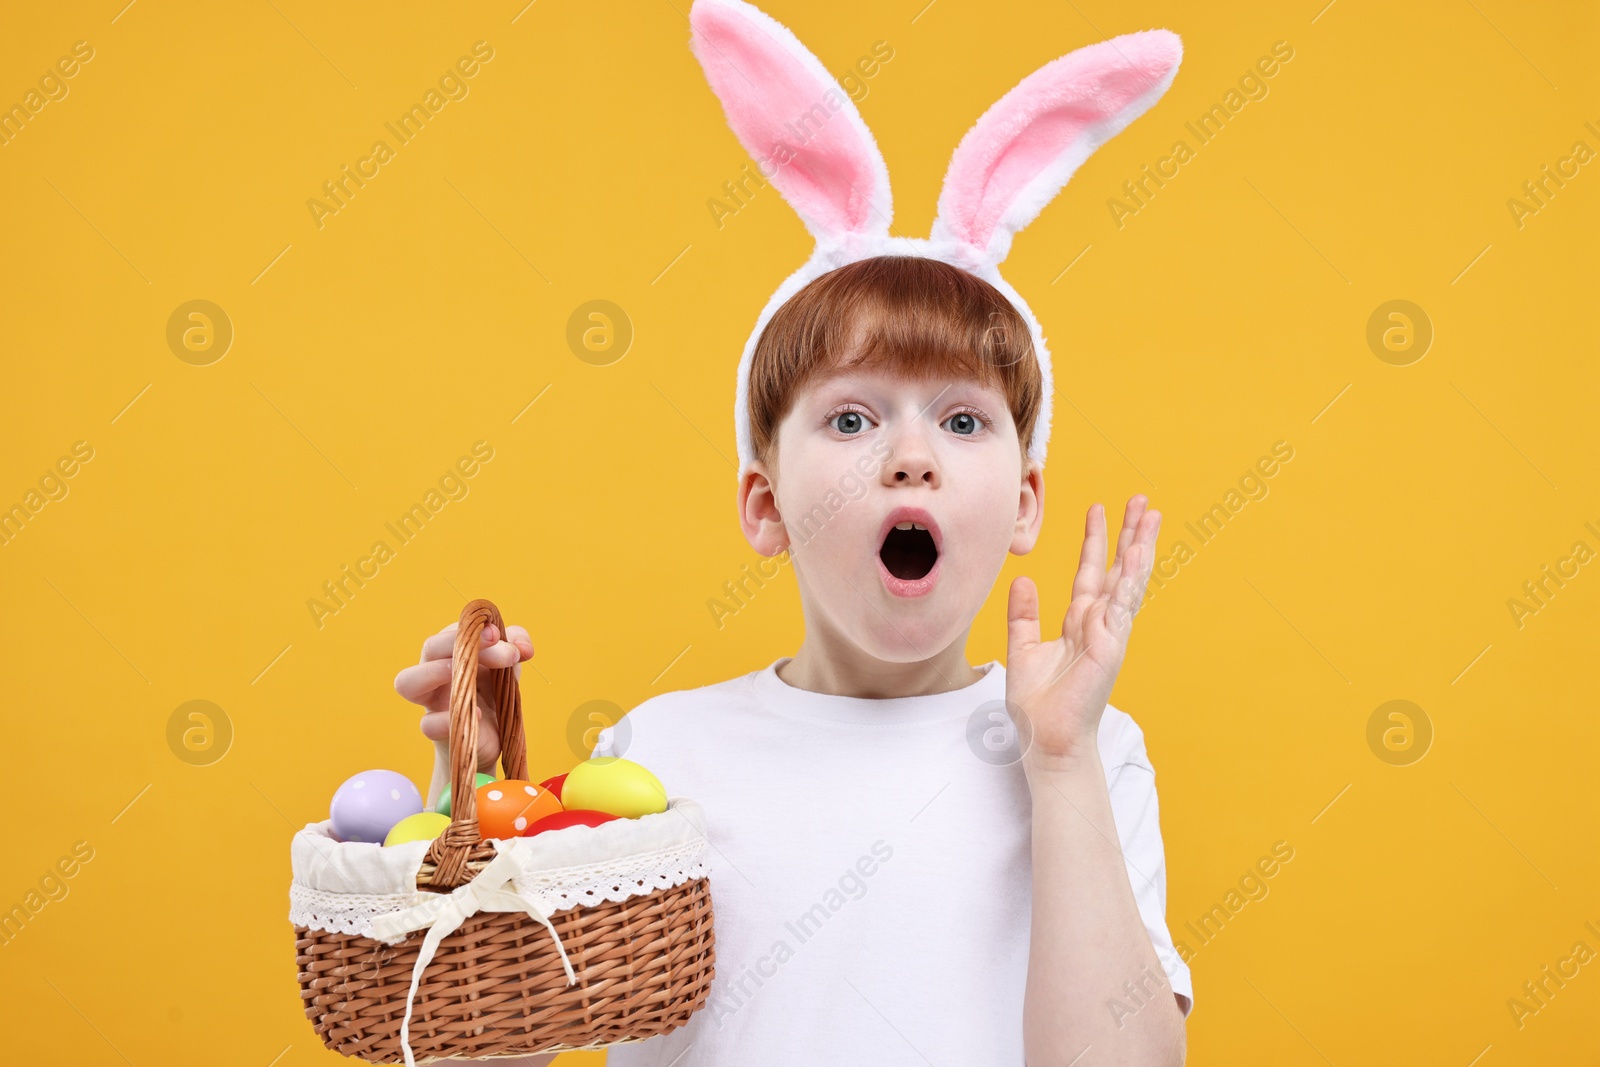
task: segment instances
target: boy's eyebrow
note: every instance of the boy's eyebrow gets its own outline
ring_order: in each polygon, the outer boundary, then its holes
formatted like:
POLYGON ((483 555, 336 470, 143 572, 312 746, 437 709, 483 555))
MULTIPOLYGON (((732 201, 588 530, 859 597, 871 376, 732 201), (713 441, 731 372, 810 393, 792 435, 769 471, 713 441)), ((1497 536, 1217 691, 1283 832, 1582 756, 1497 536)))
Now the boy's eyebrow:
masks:
POLYGON ((871 377, 880 376, 899 381, 931 380, 948 378, 949 375, 929 370, 917 372, 904 365, 885 361, 863 363, 857 358, 843 358, 815 366, 810 372, 808 384, 819 384, 845 377, 871 377))
POLYGON ((898 382, 942 382, 941 397, 955 387, 971 387, 992 392, 1004 398, 1004 391, 997 386, 972 376, 934 373, 916 374, 900 372, 891 369, 879 372, 876 368, 861 368, 850 365, 835 365, 814 371, 803 388, 808 391, 834 384, 840 379, 858 377, 866 378, 876 373, 882 373, 891 380, 898 382))
POLYGON ((858 376, 860 372, 855 368, 837 364, 813 370, 806 378, 796 395, 815 392, 834 384, 843 379, 858 376))
MULTIPOLYGON (((942 402, 949 404, 959 401, 979 404, 996 417, 1004 416, 1015 421, 1005 394, 969 377, 927 376, 929 381, 941 383, 937 394, 918 404, 917 417, 922 417, 942 402), (975 396, 961 392, 951 393, 958 389, 975 388, 993 396, 975 396)), ((794 398, 789 410, 795 412, 810 406, 820 409, 832 404, 838 398, 821 395, 830 382, 847 375, 836 372, 808 383, 794 398)))

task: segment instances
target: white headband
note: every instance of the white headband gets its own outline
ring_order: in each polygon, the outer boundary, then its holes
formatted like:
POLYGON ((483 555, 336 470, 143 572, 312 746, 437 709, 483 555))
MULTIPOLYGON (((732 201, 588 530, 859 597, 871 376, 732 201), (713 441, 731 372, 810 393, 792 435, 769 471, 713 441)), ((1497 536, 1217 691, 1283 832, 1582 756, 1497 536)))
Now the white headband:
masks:
POLYGON ((989 282, 1015 306, 1029 326, 1042 377, 1042 404, 1027 450, 1030 459, 1043 467, 1054 397, 1050 358, 1037 317, 997 270, 1015 234, 1031 222, 1093 151, 1150 108, 1169 88, 1183 55, 1180 39, 1168 30, 1149 30, 1109 39, 1056 58, 1023 80, 983 114, 960 141, 947 170, 930 238, 891 237, 892 204, 887 168, 874 139, 849 96, 815 56, 786 27, 744 0, 693 0, 690 45, 742 146, 759 161, 777 164, 769 178, 817 240, 813 255, 781 284, 761 312, 740 359, 735 404, 736 435, 741 477, 755 459, 748 411, 750 371, 755 347, 772 314, 808 282, 845 264, 880 255, 919 255, 949 263, 989 282))

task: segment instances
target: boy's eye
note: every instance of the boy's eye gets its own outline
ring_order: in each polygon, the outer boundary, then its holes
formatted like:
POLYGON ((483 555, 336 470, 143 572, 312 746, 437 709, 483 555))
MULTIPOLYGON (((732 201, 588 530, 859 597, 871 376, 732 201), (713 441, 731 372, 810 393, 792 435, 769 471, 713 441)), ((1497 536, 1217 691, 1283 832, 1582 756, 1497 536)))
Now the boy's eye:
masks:
POLYGON ((961 435, 970 435, 975 433, 979 427, 979 423, 976 417, 969 413, 957 413, 946 420, 946 426, 954 433, 961 435))
POLYGON ((867 418, 860 412, 851 410, 838 413, 830 421, 833 427, 840 432, 847 435, 853 435, 864 431, 867 425, 867 418))

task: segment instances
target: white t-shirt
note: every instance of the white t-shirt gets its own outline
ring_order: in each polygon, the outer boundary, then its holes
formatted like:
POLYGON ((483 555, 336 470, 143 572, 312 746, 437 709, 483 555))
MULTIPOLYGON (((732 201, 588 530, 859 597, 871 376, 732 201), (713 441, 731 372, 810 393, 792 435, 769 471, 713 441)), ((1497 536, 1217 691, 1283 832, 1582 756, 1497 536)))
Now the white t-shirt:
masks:
MULTIPOLYGON (((651 697, 601 734, 593 755, 621 755, 655 772, 668 792, 699 801, 707 817, 716 944, 715 976, 706 1005, 676 1032, 608 1049, 608 1067, 799 1067, 831 1062, 917 1067, 935 1062, 1023 1065, 1023 1010, 1031 919, 1030 794, 1004 709, 1005 668, 996 661, 980 666, 986 676, 964 689, 921 697, 870 699, 819 694, 790 687, 775 673, 786 657, 758 672, 709 686, 651 697)), ((1145 926, 1185 1016, 1193 1005, 1189 970, 1175 952, 1165 921, 1166 878, 1155 785, 1141 730, 1128 715, 1108 705, 1097 738, 1129 878, 1145 926)))

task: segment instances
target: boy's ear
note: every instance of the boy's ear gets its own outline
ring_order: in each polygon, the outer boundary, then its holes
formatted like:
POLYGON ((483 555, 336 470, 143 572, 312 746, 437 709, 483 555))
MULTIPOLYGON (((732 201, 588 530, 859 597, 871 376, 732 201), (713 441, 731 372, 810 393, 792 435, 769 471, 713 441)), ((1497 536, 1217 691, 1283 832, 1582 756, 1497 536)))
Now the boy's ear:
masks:
POLYGON ((750 545, 763 556, 774 556, 789 548, 789 538, 777 506, 774 487, 766 464, 758 460, 751 463, 740 480, 737 501, 742 529, 750 545))
POLYGON ((1041 467, 1035 462, 1029 461, 1023 475, 1020 485, 1017 520, 1010 550, 1012 554, 1023 555, 1031 551, 1036 543, 1042 526, 1044 499, 1044 479, 1041 467))

